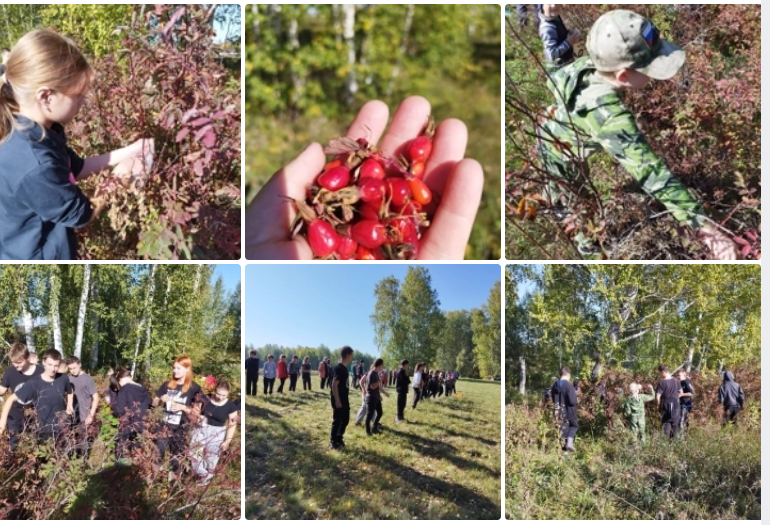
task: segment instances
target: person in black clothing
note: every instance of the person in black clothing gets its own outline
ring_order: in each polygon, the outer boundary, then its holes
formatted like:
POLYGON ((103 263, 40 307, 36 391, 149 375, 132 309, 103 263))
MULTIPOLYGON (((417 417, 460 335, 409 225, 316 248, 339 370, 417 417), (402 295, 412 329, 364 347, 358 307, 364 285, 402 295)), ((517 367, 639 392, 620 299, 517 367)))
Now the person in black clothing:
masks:
POLYGON ((0 419, 0 436, 5 431, 10 413, 17 400, 22 404, 32 403, 36 411, 38 422, 38 441, 42 442, 49 439, 55 442, 65 431, 69 423, 69 416, 74 415, 74 393, 67 375, 58 372, 62 357, 59 351, 52 348, 43 353, 43 372, 25 381, 19 389, 11 395, 3 407, 0 419))
POLYGON ((407 368, 409 361, 405 359, 401 361, 401 366, 396 373, 395 381, 395 386, 397 394, 397 406, 396 423, 400 423, 404 421, 404 413, 410 386, 410 381, 407 368))
POLYGON ((145 387, 133 381, 128 370, 120 366, 110 380, 117 392, 112 409, 112 413, 119 421, 115 456, 118 461, 125 460, 136 447, 135 438, 144 431, 145 427, 144 423, 147 412, 152 403, 151 396, 145 387))
POLYGON ((676 437, 679 429, 681 384, 679 380, 672 377, 666 365, 659 365, 658 371, 662 379, 656 391, 656 401, 659 405, 663 430, 664 435, 672 439, 676 437))
POLYGON ((245 363, 246 375, 246 381, 247 389, 246 395, 251 395, 256 396, 257 392, 257 386, 259 374, 259 368, 260 362, 256 351, 252 350, 250 353, 250 357, 246 359, 245 363))
POLYGON ((538 27, 540 20, 540 12, 542 4, 516 4, 516 9, 517 17, 520 28, 526 27, 528 23, 528 10, 531 8, 534 25, 538 27))
POLYGON ((686 370, 684 369, 680 369, 677 375, 680 382, 680 389, 681 393, 679 398, 680 402, 680 410, 679 431, 684 435, 688 429, 688 414, 693 410, 693 398, 695 394, 693 385, 686 370))
POLYGON ((289 392, 296 392, 296 388, 299 375, 300 371, 300 364, 298 360, 298 356, 294 355, 292 359, 288 366, 289 375, 290 381, 289 392))
POLYGON ((162 424, 159 430, 160 437, 155 442, 162 460, 167 450, 173 455, 171 462, 172 471, 169 477, 174 477, 174 473, 178 471, 181 465, 179 459, 184 452, 187 430, 191 421, 189 415, 195 410, 202 392, 200 386, 193 381, 192 362, 188 356, 180 356, 174 361, 171 378, 158 389, 152 402, 152 406, 156 407, 163 403, 164 408, 163 413, 162 424))
POLYGON ((743 391, 739 384, 734 381, 734 375, 728 371, 723 372, 723 383, 718 392, 718 402, 722 404, 724 409, 723 427, 730 423, 734 425, 737 423, 737 418, 745 403, 745 396, 743 391))
POLYGON ((353 356, 353 350, 348 346, 341 348, 341 360, 334 368, 332 373, 331 402, 333 413, 333 422, 331 428, 330 445, 329 449, 338 450, 345 448, 344 438, 344 434, 350 418, 349 392, 348 381, 349 376, 348 369, 348 365, 352 362, 353 356))
POLYGON ((311 366, 309 357, 305 357, 301 366, 302 377, 303 383, 303 390, 312 390, 311 379, 311 366))
POLYGON ((575 452, 574 441, 578 429, 577 412, 577 396, 574 388, 570 380, 571 372, 567 366, 560 369, 560 379, 555 382, 551 389, 551 397, 557 417, 561 424, 562 437, 565 441, 561 449, 566 452, 575 452))
MULTIPOLYGON (((15 343, 11 347, 7 356, 12 366, 6 369, 0 381, 0 403, 2 403, 2 397, 6 392, 15 393, 29 379, 41 375, 44 369, 41 365, 35 365, 30 362, 30 353, 26 345, 19 343, 15 343)), ((19 436, 23 431, 25 423, 24 405, 17 400, 11 404, 7 425, 11 450, 15 450, 18 443, 19 436)))
POLYGON ((539 30, 539 34, 544 46, 544 52, 546 60, 551 66, 557 67, 561 67, 574 61, 574 46, 580 40, 580 35, 579 31, 567 29, 560 15, 561 5, 557 4, 543 4, 541 14, 540 12, 541 20, 539 30))
POLYGON ((382 397, 381 399, 382 385, 380 375, 383 365, 383 359, 377 358, 374 362, 369 372, 366 382, 366 396, 365 400, 367 405, 366 432, 369 436, 380 433, 380 425, 379 423, 383 413, 382 406, 382 397), (370 425, 372 420, 374 420, 374 424, 370 425))

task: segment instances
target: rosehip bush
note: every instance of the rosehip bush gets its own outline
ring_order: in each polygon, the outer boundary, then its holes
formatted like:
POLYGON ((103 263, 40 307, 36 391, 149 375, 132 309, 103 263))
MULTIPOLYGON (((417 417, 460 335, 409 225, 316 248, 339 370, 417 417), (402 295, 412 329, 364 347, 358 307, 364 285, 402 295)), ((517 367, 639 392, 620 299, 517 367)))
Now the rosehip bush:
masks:
POLYGON ((92 65, 97 75, 92 91, 92 96, 68 130, 70 144, 79 153, 90 156, 120 148, 139 138, 152 138, 156 142, 154 163, 147 173, 138 177, 122 177, 106 173, 91 178, 84 184, 87 192, 109 200, 108 211, 88 227, 80 231, 81 257, 88 259, 240 259, 240 150, 241 112, 239 74, 231 74, 217 62, 213 44, 213 33, 204 8, 194 5, 184 7, 157 5, 142 18, 133 21, 115 37, 122 39, 122 48, 117 54, 93 60, 92 65))

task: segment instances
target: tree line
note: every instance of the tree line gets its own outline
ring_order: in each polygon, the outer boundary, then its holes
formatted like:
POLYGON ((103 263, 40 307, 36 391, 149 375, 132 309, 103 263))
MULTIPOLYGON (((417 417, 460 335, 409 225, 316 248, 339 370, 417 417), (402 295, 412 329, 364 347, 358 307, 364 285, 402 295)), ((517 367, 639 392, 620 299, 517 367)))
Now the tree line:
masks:
MULTIPOLYGON (((1 265, 0 270, 0 332, 3 345, 7 350, 14 341, 22 342, 39 355, 49 347, 57 348, 66 356, 73 355, 81 359, 85 369, 96 370, 112 366, 127 366, 135 377, 154 384, 166 377, 171 363, 178 355, 188 354, 196 365, 194 371, 231 378, 239 386, 239 371, 241 311, 240 287, 228 291, 220 277, 212 281, 215 265, 47 265, 1 265)), ((10 366, 3 355, 0 365, 10 366)))
POLYGON ((680 368, 700 373, 744 365, 759 366, 761 355, 761 274, 759 266, 739 265, 557 265, 538 266, 511 265, 506 268, 506 365, 507 387, 525 394, 530 386, 540 388, 550 384, 561 366, 571 366, 574 377, 595 382, 606 369, 620 369, 635 372, 649 372, 663 362, 674 370, 680 368))
MULTIPOLYGON (((322 344, 316 347, 312 347, 300 345, 291 347, 273 344, 268 344, 258 347, 251 344, 246 344, 245 351, 246 358, 251 351, 256 351, 260 361, 260 365, 266 361, 268 355, 273 355, 277 363, 281 355, 286 355, 289 361, 295 355, 299 357, 300 363, 305 357, 309 357, 312 370, 317 370, 321 360, 328 357, 334 365, 340 360, 340 349, 332 349, 322 344)), ((375 357, 354 349, 354 361, 364 360, 369 365, 375 360, 375 357)))

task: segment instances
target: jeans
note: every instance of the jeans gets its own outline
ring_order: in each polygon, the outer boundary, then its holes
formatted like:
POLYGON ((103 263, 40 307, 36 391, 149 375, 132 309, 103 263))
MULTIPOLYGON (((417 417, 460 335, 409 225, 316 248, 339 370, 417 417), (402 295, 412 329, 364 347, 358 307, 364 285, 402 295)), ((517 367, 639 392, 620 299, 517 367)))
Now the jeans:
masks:
POLYGON ((407 401, 407 392, 400 393, 400 391, 397 395, 397 415, 396 419, 400 421, 404 419, 404 412, 407 401))
POLYGON ((287 378, 278 378, 280 379, 280 383, 278 389, 277 388, 277 393, 283 394, 283 389, 286 379, 287 378))
POLYGON ((265 395, 267 395, 269 390, 269 394, 273 394, 273 387, 275 380, 275 378, 270 378, 264 377, 263 380, 263 391, 265 395))
POLYGON ((292 392, 296 392, 296 388, 297 384, 298 376, 297 374, 291 374, 290 377, 290 382, 289 391, 292 392))
POLYGON ((303 390, 312 390, 311 379, 311 377, 309 373, 303 373, 302 376, 303 386, 303 390))
POLYGON ((381 399, 373 398, 369 398, 366 403, 367 407, 366 430, 368 434, 379 429, 379 423, 383 413, 382 404, 381 399), (374 420, 373 428, 369 426, 372 420, 374 420))
POLYGON ((344 445, 344 434, 350 419, 350 409, 349 404, 345 403, 344 399, 342 408, 337 408, 334 405, 334 401, 332 398, 333 412, 333 422, 331 428, 330 440, 332 445, 344 445))

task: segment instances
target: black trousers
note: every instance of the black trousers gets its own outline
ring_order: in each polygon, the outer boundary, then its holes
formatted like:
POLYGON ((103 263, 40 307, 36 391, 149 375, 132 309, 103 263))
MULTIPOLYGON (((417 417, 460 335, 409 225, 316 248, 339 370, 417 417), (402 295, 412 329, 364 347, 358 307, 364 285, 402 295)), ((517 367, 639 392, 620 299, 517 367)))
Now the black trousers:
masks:
POLYGON ((296 374, 290 374, 290 380, 289 391, 295 392, 296 390, 297 383, 298 379, 298 375, 296 374))
POLYGON ((273 387, 275 380, 275 378, 269 378, 263 377, 263 392, 266 396, 268 394, 268 390, 271 395, 273 392, 273 387))
POLYGON ((367 415, 365 424, 367 433, 371 433, 372 429, 370 425, 372 420, 374 420, 373 430, 377 430, 379 427, 379 423, 383 413, 382 404, 381 399, 370 398, 366 401, 367 407, 367 415))
POLYGON ((729 424, 736 425, 738 416, 741 410, 741 406, 731 406, 733 407, 726 408, 724 412, 723 423, 723 427, 729 424))
POLYGON ((310 373, 304 373, 302 374, 303 386, 303 390, 312 390, 311 380, 311 376, 310 373))
POLYGON ((331 430, 330 441, 332 445, 344 445, 344 435, 350 419, 350 407, 348 401, 344 399, 342 408, 337 408, 332 397, 333 419, 331 430))
POLYGON ((165 424, 160 426, 159 431, 161 437, 156 440, 156 445, 161 459, 164 458, 167 450, 172 454, 171 465, 173 471, 179 470, 180 466, 180 459, 185 450, 186 438, 186 427, 182 425, 171 425, 165 424))
POLYGON ((412 408, 415 409, 417 405, 418 402, 420 401, 422 389, 418 387, 413 387, 413 393, 414 391, 412 408))
POLYGON ((556 407, 557 413, 561 420, 560 427, 562 434, 562 438, 566 439, 570 438, 574 439, 577 433, 578 429, 577 412, 576 407, 569 407, 560 406, 556 407))
POLYGON ((404 412, 407 401, 407 392, 398 392, 397 395, 397 420, 404 420, 404 412))
POLYGON ((680 411, 679 428, 680 432, 686 432, 688 425, 688 415, 692 408, 680 406, 680 411))
POLYGON ((677 435, 679 430, 680 414, 680 407, 678 399, 669 399, 663 398, 660 405, 661 421, 664 435, 670 438, 675 438, 677 435))
POLYGON ((283 389, 286 379, 287 378, 279 378, 280 382, 279 386, 277 390, 277 393, 283 393, 283 389))
POLYGON ((247 374, 246 385, 247 383, 247 395, 256 395, 257 393, 258 374, 253 376, 247 374))
POLYGON ((322 390, 326 388, 326 383, 327 379, 324 377, 320 379, 320 389, 322 390))

